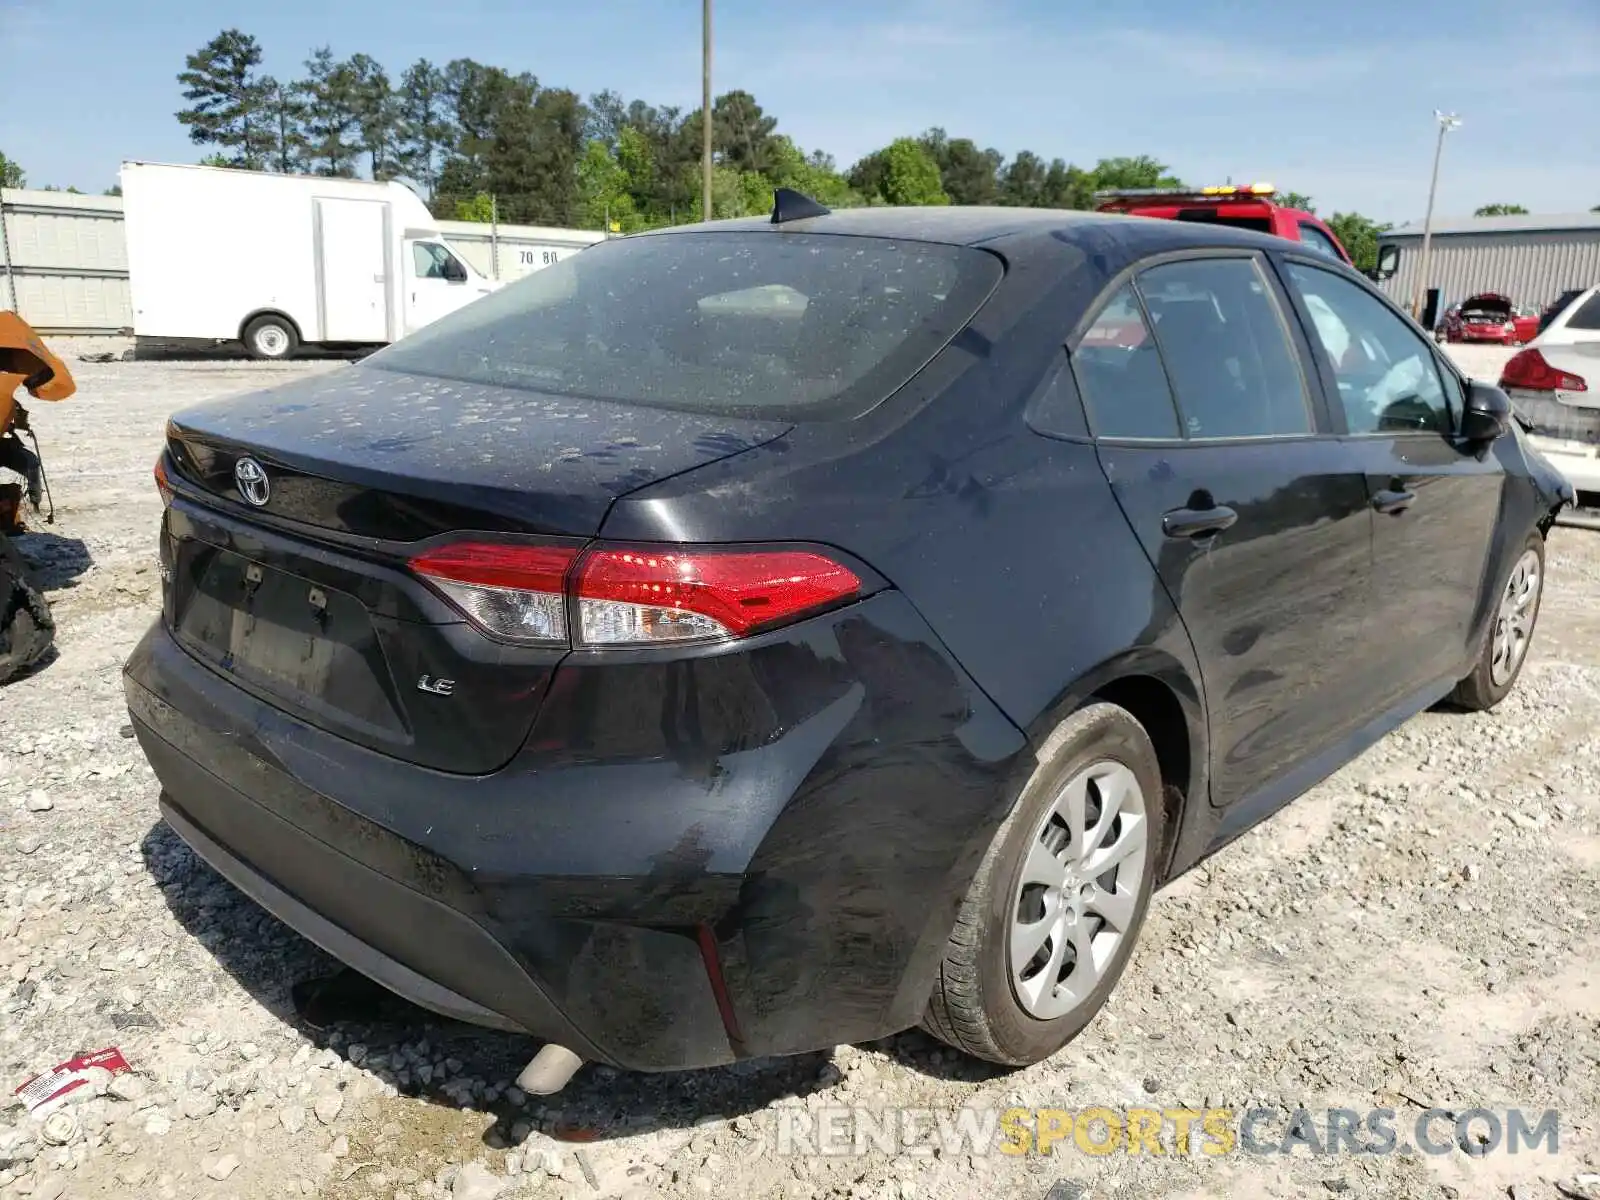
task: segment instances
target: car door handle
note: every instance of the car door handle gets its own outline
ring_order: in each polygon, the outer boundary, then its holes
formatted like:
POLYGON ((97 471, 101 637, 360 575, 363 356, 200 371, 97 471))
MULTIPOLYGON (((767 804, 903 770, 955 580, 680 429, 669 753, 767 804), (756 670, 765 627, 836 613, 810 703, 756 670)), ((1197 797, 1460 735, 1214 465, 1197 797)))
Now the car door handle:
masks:
POLYGON ((1372 498, 1372 506, 1380 513, 1397 515, 1403 512, 1412 504, 1416 497, 1413 491, 1399 489, 1383 489, 1372 498))
POLYGON ((1171 510, 1163 514, 1163 532, 1167 537, 1177 539, 1196 539, 1214 535, 1231 527, 1238 520, 1238 513, 1228 506, 1214 506, 1207 508, 1182 508, 1171 510))

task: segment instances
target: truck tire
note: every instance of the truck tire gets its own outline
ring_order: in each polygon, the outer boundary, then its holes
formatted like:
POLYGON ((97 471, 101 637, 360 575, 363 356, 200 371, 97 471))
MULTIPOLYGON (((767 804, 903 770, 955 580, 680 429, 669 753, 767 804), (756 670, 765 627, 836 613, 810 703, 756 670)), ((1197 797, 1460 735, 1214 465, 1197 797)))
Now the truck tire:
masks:
POLYGON ((20 553, 10 539, 0 535, 0 684, 42 659, 54 641, 54 622, 46 599, 32 581, 20 553))
POLYGON ((280 361, 293 357, 299 346, 299 336, 293 324, 288 318, 273 314, 265 314, 252 319, 244 329, 243 339, 246 350, 253 358, 270 361, 280 361))

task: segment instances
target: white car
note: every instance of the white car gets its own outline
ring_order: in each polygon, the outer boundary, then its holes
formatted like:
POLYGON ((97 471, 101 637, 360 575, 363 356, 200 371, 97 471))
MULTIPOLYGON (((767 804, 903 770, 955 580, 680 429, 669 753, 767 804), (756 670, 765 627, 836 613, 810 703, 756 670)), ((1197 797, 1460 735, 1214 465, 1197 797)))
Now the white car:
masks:
POLYGON ((1500 381, 1518 415, 1531 427, 1528 440, 1561 470, 1579 493, 1579 505, 1600 505, 1600 286, 1566 292, 1542 314, 1539 334, 1505 364, 1500 381))

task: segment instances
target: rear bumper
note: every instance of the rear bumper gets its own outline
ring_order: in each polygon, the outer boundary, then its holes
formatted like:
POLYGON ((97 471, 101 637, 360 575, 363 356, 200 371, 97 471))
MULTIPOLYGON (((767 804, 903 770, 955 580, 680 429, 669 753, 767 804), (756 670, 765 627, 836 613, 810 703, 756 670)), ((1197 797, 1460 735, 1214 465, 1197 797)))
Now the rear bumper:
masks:
POLYGON ((1582 492, 1600 492, 1600 460, 1595 447, 1579 449, 1566 441, 1528 434, 1528 442, 1565 477, 1575 490, 1582 492))
POLYGON ((641 1071, 708 1066, 747 1056, 792 1053, 885 1035, 919 1020, 958 903, 1025 766, 1022 738, 938 645, 902 596, 890 592, 734 649, 657 661, 572 654, 558 671, 525 748, 505 769, 487 776, 452 775, 409 764, 329 735, 262 702, 184 652, 158 621, 128 660, 124 686, 136 733, 163 787, 163 812, 176 832, 226 878, 307 938, 399 994, 444 1015, 562 1043, 586 1058, 641 1071))

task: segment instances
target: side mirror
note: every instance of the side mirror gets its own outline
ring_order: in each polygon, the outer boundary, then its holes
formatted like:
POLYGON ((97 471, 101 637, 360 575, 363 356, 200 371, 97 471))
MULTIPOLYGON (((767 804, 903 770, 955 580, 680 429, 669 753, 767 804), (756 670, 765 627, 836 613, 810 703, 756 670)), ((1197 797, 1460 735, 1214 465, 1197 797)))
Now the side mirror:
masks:
POLYGON ((1373 270, 1370 277, 1377 281, 1382 281, 1393 277, 1398 270, 1399 247, 1394 245, 1387 245, 1380 247, 1376 266, 1373 270))
POLYGON ((451 283, 462 283, 467 281, 468 277, 466 270, 456 258, 450 257, 443 264, 444 277, 451 283))
POLYGON ((1497 386, 1474 380, 1468 383, 1461 426, 1461 435, 1467 441, 1480 443, 1493 441, 1509 432, 1512 415, 1512 407, 1506 393, 1497 386))

